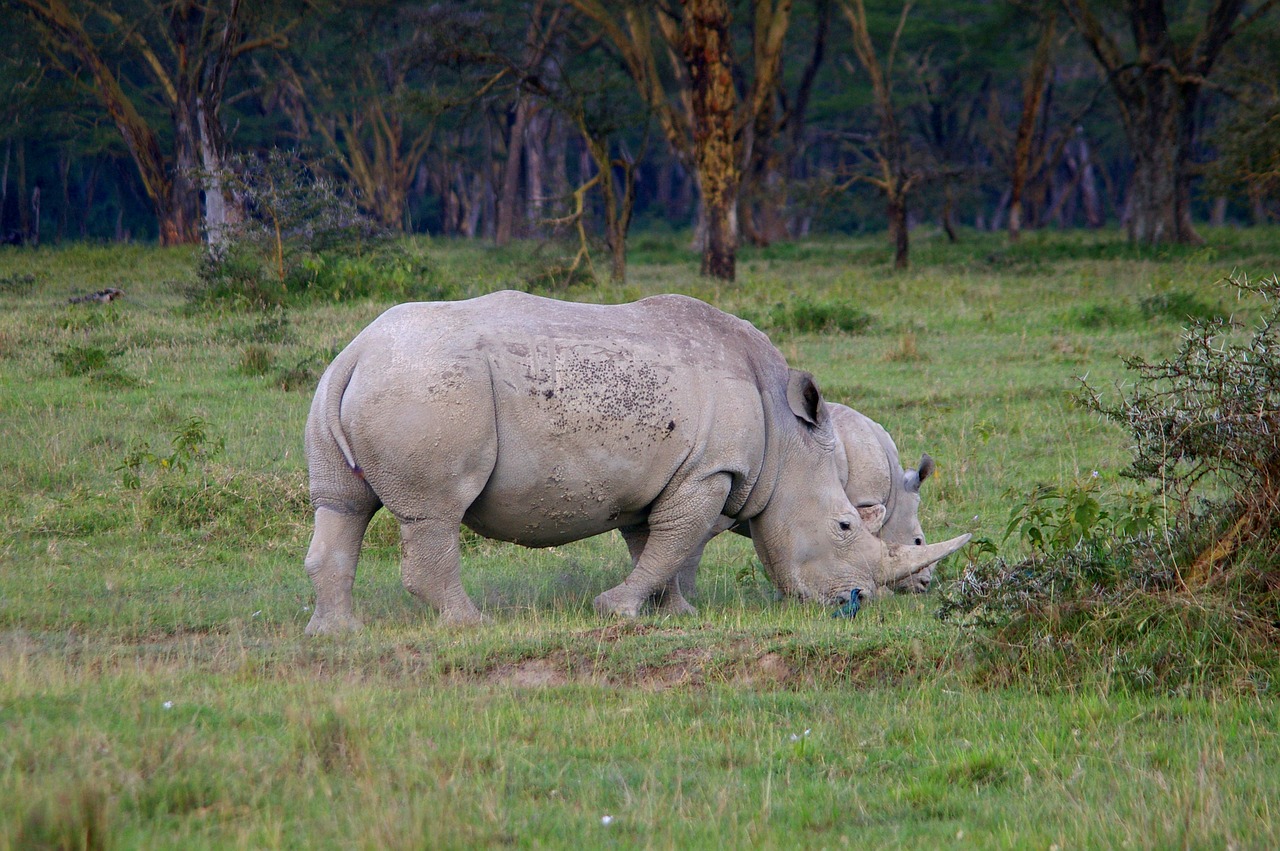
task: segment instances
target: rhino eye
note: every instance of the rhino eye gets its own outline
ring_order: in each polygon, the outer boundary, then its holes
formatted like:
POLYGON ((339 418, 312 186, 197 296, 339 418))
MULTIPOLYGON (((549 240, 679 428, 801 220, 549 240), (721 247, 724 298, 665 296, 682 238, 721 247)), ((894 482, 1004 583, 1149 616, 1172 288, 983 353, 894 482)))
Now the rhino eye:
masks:
POLYGON ((914 544, 917 546, 922 546, 924 543, 924 538, 917 536, 914 540, 914 544))
POLYGON ((846 520, 841 520, 838 525, 841 531, 850 531, 852 527, 851 522, 846 520))

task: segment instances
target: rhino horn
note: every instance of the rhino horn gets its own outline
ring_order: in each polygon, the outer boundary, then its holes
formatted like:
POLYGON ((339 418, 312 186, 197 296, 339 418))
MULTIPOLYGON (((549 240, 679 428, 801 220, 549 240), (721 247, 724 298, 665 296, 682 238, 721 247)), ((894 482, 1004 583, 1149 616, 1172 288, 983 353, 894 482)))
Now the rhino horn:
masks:
POLYGON ((918 546, 902 545, 885 545, 885 554, 881 566, 881 576, 877 579, 882 584, 887 585, 896 583, 924 569, 963 547, 970 539, 972 535, 967 534, 939 543, 918 546))

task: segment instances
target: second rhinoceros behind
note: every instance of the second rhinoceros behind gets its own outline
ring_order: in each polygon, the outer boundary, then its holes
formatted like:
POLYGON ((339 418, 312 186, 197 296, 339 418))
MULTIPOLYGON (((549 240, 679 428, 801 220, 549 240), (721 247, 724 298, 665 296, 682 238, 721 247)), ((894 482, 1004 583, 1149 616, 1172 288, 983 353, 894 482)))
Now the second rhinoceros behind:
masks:
MULTIPOLYGON (((384 505, 401 524, 403 584, 452 623, 471 623, 482 618, 460 583, 459 526, 464 523, 482 535, 530 546, 553 546, 624 526, 638 543, 635 567, 622 583, 595 598, 600 612, 631 616, 664 588, 722 515, 747 521, 766 573, 785 594, 832 603, 846 601, 853 590, 895 582, 937 560, 959 543, 890 549, 867 531, 841 486, 831 422, 811 376, 789 368, 780 354, 753 326, 687 296, 658 296, 619 306, 571 304, 512 291, 460 302, 406 304, 390 309, 359 334, 322 375, 308 418, 305 440, 316 526, 305 564, 317 594, 308 633, 357 628, 351 594, 362 537, 373 514, 384 505)), ((665 603, 680 611, 689 605, 667 594, 665 603)))

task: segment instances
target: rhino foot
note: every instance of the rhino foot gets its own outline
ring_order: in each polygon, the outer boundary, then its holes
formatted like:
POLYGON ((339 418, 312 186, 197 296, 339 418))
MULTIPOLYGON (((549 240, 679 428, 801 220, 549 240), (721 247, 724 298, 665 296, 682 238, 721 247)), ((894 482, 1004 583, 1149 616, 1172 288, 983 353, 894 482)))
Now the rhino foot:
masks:
POLYGON ((593 604, 596 612, 602 615, 612 615, 623 617, 633 618, 638 616, 643 600, 636 600, 634 596, 621 587, 616 587, 601 594, 594 599, 593 604))
POLYGON ((460 627, 479 626, 493 623, 492 619, 479 611, 475 606, 465 607, 454 607, 442 610, 439 614, 439 622, 443 625, 454 627, 460 627))
POLYGON ((669 587, 655 595, 654 600, 657 609, 662 615, 679 616, 697 615, 698 610, 677 590, 669 587))
POLYGON ((362 622, 350 613, 337 614, 333 613, 322 614, 318 609, 312 616, 305 630, 306 635, 333 635, 360 631, 363 627, 362 622))

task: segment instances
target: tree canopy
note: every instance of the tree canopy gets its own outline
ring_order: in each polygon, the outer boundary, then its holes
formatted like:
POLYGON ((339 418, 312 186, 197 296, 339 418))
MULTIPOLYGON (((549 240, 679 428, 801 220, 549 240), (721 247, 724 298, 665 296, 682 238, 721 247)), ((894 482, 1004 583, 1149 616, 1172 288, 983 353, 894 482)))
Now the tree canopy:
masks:
POLYGON ((1257 223, 1280 213, 1280 180, 1276 179, 1280 19, 1275 0, 1194 0, 1174 8, 1164 0, 1004 0, 994 3, 929 0, 492 0, 424 5, 398 0, 306 0, 264 5, 231 0, 0 0, 10 25, 0 36, 0 233, 10 243, 82 238, 212 242, 240 214, 227 170, 246 157, 287 149, 330 177, 383 228, 499 240, 555 235, 569 224, 602 236, 613 251, 615 277, 624 274, 626 233, 631 226, 689 228, 702 251, 704 273, 732 279, 735 248, 822 232, 891 229, 903 254, 907 229, 931 222, 953 236, 959 224, 983 229, 1123 225, 1135 242, 1196 241, 1195 221, 1257 223))

